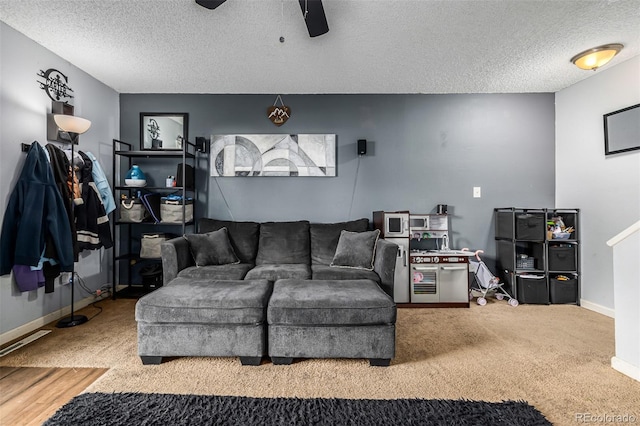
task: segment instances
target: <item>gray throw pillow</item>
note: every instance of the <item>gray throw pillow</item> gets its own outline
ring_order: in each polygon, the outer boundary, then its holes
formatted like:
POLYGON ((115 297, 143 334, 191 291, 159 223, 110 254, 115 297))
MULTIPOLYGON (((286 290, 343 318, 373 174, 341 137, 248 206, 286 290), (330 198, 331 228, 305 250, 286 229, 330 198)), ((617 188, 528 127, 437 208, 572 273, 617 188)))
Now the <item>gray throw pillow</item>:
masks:
POLYGON ((352 232, 343 230, 341 232, 334 257, 330 266, 369 270, 373 270, 374 266, 375 250, 380 231, 378 230, 362 232, 352 232))
POLYGON ((189 243, 190 250, 195 262, 196 266, 235 264, 240 263, 230 243, 226 228, 222 228, 218 230, 204 234, 190 234, 183 236, 189 243))

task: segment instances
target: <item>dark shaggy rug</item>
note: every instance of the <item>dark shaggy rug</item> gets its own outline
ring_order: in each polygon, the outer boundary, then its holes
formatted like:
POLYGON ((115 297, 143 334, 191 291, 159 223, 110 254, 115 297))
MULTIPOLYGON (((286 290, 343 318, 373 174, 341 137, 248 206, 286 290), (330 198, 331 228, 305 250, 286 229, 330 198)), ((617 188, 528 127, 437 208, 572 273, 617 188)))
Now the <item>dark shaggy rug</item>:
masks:
POLYGON ((173 425, 344 425, 517 425, 530 426, 551 424, 541 413, 525 402, 507 401, 496 403, 460 400, 434 400, 412 399, 379 400, 319 399, 278 398, 252 398, 246 397, 128 393, 88 393, 77 396, 59 410, 45 422, 44 426, 67 425, 173 425))

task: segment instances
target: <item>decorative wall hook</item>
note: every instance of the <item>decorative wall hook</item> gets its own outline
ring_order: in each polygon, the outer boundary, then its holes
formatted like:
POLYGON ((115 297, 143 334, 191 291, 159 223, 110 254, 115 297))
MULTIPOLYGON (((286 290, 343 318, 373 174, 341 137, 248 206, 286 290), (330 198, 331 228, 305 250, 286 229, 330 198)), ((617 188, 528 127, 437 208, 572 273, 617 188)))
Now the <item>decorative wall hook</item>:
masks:
POLYGON ((267 109, 268 117, 275 125, 279 127, 285 123, 290 117, 291 113, 291 109, 285 105, 280 95, 277 95, 273 106, 271 106, 267 109), (277 105, 279 99, 281 105, 279 108, 277 105))

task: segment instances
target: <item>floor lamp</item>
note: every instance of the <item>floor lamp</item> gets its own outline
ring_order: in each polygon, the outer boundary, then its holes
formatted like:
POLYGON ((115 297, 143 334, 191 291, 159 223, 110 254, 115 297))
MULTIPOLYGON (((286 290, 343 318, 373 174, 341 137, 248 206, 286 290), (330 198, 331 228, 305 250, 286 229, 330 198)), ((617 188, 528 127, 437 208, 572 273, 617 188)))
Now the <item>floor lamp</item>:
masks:
MULTIPOLYGON (((71 145, 71 165, 72 173, 75 173, 73 166, 74 158, 74 146, 78 141, 78 136, 88 130, 92 123, 86 119, 70 115, 55 114, 53 118, 60 131, 68 134, 71 145)), ((75 261, 72 268, 70 281, 71 291, 71 315, 60 320, 55 327, 62 328, 71 327, 83 324, 89 320, 85 315, 74 315, 74 303, 75 261)), ((73 204, 71 210, 71 223, 75 223, 75 207, 73 204)), ((73 198, 75 191, 75 180, 72 175, 71 197, 73 198)))

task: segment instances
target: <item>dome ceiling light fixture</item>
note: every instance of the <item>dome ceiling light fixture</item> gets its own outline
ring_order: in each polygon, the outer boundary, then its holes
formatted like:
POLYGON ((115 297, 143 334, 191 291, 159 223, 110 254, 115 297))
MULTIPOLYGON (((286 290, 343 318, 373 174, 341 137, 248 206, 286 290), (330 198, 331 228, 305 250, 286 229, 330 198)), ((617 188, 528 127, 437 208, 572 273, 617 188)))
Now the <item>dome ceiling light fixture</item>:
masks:
POLYGON ((624 46, 618 43, 613 43, 600 46, 584 51, 574 56, 571 60, 571 62, 581 69, 588 70, 594 70, 606 64, 618 53, 622 50, 624 46))

